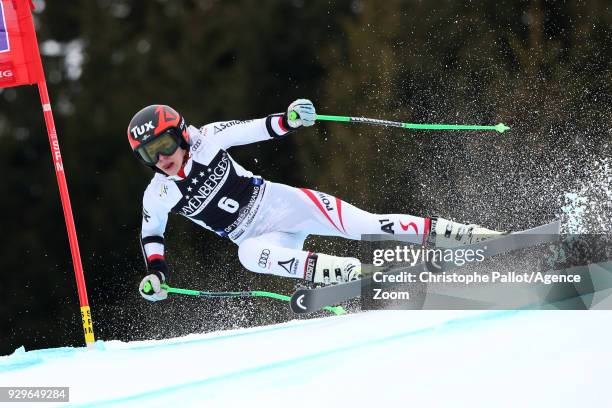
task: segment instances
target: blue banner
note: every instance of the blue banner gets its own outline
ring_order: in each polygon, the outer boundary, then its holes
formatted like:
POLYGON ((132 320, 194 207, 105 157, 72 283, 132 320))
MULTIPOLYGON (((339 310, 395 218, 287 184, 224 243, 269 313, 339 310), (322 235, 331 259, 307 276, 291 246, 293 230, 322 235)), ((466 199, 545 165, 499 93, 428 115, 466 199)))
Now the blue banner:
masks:
POLYGON ((0 1, 0 52, 10 51, 9 42, 7 28, 6 24, 4 11, 2 3, 0 1))

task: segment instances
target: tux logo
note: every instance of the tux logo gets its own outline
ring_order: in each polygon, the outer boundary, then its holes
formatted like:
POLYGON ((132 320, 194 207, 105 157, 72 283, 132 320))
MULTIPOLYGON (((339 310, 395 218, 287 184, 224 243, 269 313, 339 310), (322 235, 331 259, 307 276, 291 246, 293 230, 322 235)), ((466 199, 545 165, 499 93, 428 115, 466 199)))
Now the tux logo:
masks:
POLYGON ((295 258, 285 261, 279 261, 278 264, 280 266, 287 271, 287 273, 294 275, 296 275, 298 263, 295 258))
POLYGON ((135 126, 129 131, 133 134, 132 135, 136 140, 147 132, 154 129, 155 128, 152 121, 149 121, 143 125, 135 126))
POLYGON ((381 224, 381 231, 388 234, 394 234, 393 225, 394 227, 394 222, 391 222, 390 219, 379 219, 379 223, 381 224))

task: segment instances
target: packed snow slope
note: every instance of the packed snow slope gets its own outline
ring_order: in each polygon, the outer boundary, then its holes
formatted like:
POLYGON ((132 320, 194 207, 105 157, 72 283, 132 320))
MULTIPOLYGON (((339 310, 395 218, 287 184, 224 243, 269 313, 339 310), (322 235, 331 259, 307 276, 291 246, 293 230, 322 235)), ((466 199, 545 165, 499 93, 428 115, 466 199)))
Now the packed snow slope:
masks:
POLYGON ((505 312, 427 311, 378 311, 309 320, 298 320, 278 325, 189 336, 167 340, 125 343, 117 341, 98 342, 96 349, 66 348, 30 351, 18 350, 10 356, 0 357, 0 386, 70 386, 70 406, 207 407, 265 406, 270 407, 308 407, 415 406, 515 407, 520 406, 547 407, 603 406, 610 400, 608 392, 612 360, 612 311, 509 311, 505 312))

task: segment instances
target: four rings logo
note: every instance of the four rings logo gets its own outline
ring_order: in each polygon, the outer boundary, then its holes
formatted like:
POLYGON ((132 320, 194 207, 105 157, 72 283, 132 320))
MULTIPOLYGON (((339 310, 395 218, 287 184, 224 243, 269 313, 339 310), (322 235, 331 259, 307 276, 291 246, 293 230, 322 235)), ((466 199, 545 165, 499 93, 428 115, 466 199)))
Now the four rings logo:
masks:
POLYGON ((270 254, 270 250, 268 249, 263 249, 261 253, 259 258, 258 265, 262 268, 269 268, 268 261, 270 254))
POLYGON ((195 144, 191 147, 191 150, 194 152, 196 152, 200 146, 202 142, 202 140, 200 139, 198 139, 195 144))

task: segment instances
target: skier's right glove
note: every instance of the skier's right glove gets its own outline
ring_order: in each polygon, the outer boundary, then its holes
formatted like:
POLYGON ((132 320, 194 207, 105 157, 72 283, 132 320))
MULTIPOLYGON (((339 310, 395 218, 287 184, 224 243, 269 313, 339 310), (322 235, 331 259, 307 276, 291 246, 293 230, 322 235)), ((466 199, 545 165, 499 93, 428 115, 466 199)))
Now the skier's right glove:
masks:
POLYGON ((304 99, 297 99, 288 107, 287 114, 287 123, 293 130, 303 126, 306 127, 314 125, 316 118, 316 112, 313 104, 310 100, 304 99))
POLYGON ((150 271, 153 272, 143 278, 139 286, 139 292, 141 296, 150 301, 157 301, 166 299, 168 294, 167 290, 162 288, 161 285, 165 283, 165 277, 163 273, 158 271, 150 271))

